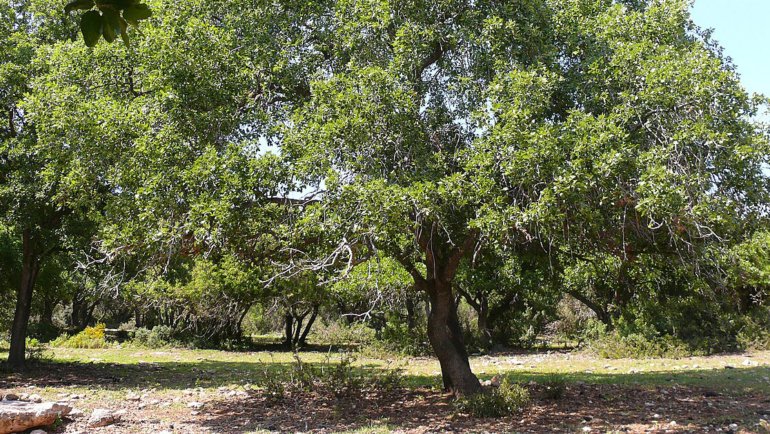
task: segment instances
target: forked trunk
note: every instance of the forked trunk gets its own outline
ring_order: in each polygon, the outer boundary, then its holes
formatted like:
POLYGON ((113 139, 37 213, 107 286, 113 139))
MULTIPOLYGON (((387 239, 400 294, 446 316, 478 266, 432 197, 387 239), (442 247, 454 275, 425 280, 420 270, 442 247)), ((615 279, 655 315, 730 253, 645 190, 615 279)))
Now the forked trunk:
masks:
POLYGON ((468 357, 463 340, 461 327, 457 314, 457 306, 454 299, 450 283, 436 280, 428 280, 425 285, 430 299, 431 308, 428 318, 428 335, 431 345, 439 360, 445 389, 458 396, 469 395, 481 392, 481 386, 478 379, 471 370, 468 357))
POLYGON ((23 234, 23 258, 21 280, 17 292, 17 298, 14 318, 11 329, 11 338, 8 362, 10 369, 16 371, 23 370, 25 366, 26 340, 28 323, 30 315, 33 290, 39 269, 39 259, 34 250, 32 243, 31 235, 29 230, 25 230, 23 234))

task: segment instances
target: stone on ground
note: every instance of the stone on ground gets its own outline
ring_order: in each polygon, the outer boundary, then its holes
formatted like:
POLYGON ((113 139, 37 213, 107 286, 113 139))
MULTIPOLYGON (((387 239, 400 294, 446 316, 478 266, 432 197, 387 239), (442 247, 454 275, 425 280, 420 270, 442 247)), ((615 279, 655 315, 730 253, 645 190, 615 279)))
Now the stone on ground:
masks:
POLYGON ((117 413, 107 409, 95 409, 92 413, 88 421, 88 426, 92 428, 101 427, 107 426, 118 422, 121 420, 122 414, 117 413))
POLYGON ((0 404, 0 434, 6 434, 25 431, 32 428, 48 426, 54 423, 59 417, 66 416, 70 412, 72 408, 66 404, 49 402, 45 403, 35 403, 19 401, 2 401, 0 404))

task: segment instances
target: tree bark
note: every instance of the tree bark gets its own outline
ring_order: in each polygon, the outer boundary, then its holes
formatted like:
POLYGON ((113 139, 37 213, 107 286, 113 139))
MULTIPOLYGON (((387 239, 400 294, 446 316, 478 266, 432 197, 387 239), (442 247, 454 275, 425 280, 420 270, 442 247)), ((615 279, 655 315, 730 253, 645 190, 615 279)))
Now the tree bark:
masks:
POLYGON ((33 291, 34 287, 40 267, 39 258, 34 248, 30 229, 25 229, 22 236, 23 252, 23 257, 21 279, 17 292, 17 299, 14 318, 11 329, 11 339, 8 363, 11 370, 16 371, 23 370, 25 366, 26 342, 28 323, 30 315, 33 291))
POLYGON ((490 327, 489 314, 489 304, 486 297, 482 297, 477 312, 477 324, 479 331, 482 346, 486 349, 492 348, 492 332, 490 327))
POLYGON ((285 315, 285 336, 284 345, 288 347, 289 349, 293 349, 293 316, 290 312, 285 315))
POLYGON ((481 385, 478 379, 471 370, 463 339, 462 332, 457 314, 457 307, 452 292, 451 283, 435 279, 429 279, 424 282, 425 289, 429 296, 431 308, 428 318, 428 335, 431 345, 439 360, 441 368, 444 388, 457 396, 470 395, 481 392, 481 385))
POLYGON ((306 343, 306 339, 313 325, 316 320, 319 309, 319 305, 314 305, 312 313, 310 318, 304 330, 299 338, 298 344, 303 345, 306 343))
POLYGON ((406 311, 407 313, 406 318, 407 324, 407 328, 409 332, 413 332, 416 328, 416 309, 414 301, 412 298, 411 294, 406 296, 406 311))

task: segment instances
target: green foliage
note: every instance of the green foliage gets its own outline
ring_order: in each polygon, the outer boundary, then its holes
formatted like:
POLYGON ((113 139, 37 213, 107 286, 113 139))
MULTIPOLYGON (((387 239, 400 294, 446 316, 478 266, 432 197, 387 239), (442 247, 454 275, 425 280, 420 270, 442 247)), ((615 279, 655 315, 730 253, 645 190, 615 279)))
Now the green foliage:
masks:
POLYGON ((113 42, 119 33, 126 46, 129 46, 128 25, 138 26, 139 22, 152 17, 152 12, 148 5, 137 0, 75 0, 68 3, 63 10, 67 14, 76 10, 87 10, 81 15, 80 27, 86 46, 94 47, 102 36, 108 43, 113 42))
POLYGON ((314 342, 324 345, 332 345, 355 346, 362 349, 369 348, 376 340, 375 331, 364 322, 357 321, 349 324, 345 320, 329 321, 322 321, 311 330, 309 338, 314 342))
POLYGON ((651 337, 641 334, 629 334, 621 335, 617 330, 605 334, 587 343, 586 350, 600 357, 610 359, 634 358, 638 359, 653 358, 679 358, 697 355, 703 355, 703 353, 693 349, 684 342, 671 336, 651 337))
POLYGON ((542 389, 542 395, 545 399, 554 400, 558 400, 562 398, 567 389, 566 382, 563 377, 556 375, 552 375, 541 383, 542 389))
POLYGON ((50 343, 53 346, 57 346, 67 348, 96 349, 108 348, 111 346, 105 339, 105 324, 98 324, 92 327, 87 327, 79 333, 73 336, 63 335, 50 343))
POLYGON ((527 389, 519 385, 510 383, 508 379, 503 379, 499 387, 474 395, 467 397, 462 397, 455 402, 455 408, 457 412, 480 418, 494 418, 510 416, 523 410, 530 403, 530 396, 527 389))
POLYGON ((749 351, 759 351, 770 350, 770 307, 763 307, 744 318, 742 326, 738 332, 736 337, 738 345, 742 350, 749 351))
POLYGON ((174 330, 170 327, 162 325, 158 325, 149 330, 145 328, 137 328, 134 332, 131 344, 141 347, 150 348, 154 349, 174 346, 176 342, 173 337, 174 335, 174 330))
POLYGON ((415 325, 415 328, 410 330, 407 325, 391 317, 382 330, 378 339, 371 347, 366 349, 366 351, 399 354, 406 356, 424 356, 432 354, 432 350, 428 342, 427 329, 424 322, 415 325))
POLYGON ((389 393, 402 387, 401 369, 390 369, 371 371, 354 365, 356 359, 351 353, 340 353, 340 360, 332 360, 332 355, 328 354, 321 364, 304 363, 296 352, 293 363, 286 379, 285 373, 278 374, 265 369, 261 387, 268 398, 279 401, 291 394, 312 392, 316 393, 329 394, 338 399, 350 397, 359 397, 365 391, 375 390, 379 392, 389 393))
POLYGON ((34 338, 27 338, 26 341, 25 351, 26 351, 25 357, 27 361, 34 363, 48 360, 52 358, 53 354, 48 350, 47 346, 42 343, 38 340, 34 338))

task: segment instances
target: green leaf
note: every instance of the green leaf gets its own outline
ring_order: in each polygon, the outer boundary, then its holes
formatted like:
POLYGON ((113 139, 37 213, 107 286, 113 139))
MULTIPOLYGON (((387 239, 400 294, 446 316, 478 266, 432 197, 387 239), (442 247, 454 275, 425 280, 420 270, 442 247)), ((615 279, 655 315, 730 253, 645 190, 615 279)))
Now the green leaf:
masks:
POLYGON ((86 46, 91 47, 95 46, 99 39, 102 33, 103 20, 101 15, 98 11, 92 10, 82 15, 80 27, 86 46))
POLYGON ((69 13, 75 10, 91 10, 94 6, 94 0, 74 0, 66 5, 64 9, 65 13, 69 13))
POLYGON ((112 9, 108 9, 103 11, 103 27, 102 32, 105 40, 111 43, 115 40, 117 36, 117 32, 121 30, 121 26, 120 23, 121 19, 118 13, 112 9))
POLYGON ((126 20, 121 17, 119 19, 119 24, 121 37, 126 47, 130 46, 129 37, 127 32, 128 24, 126 20))
POLYGON ((139 4, 135 5, 131 5, 123 10, 123 18, 129 23, 135 25, 141 20, 146 19, 152 16, 152 12, 147 4, 139 4))

